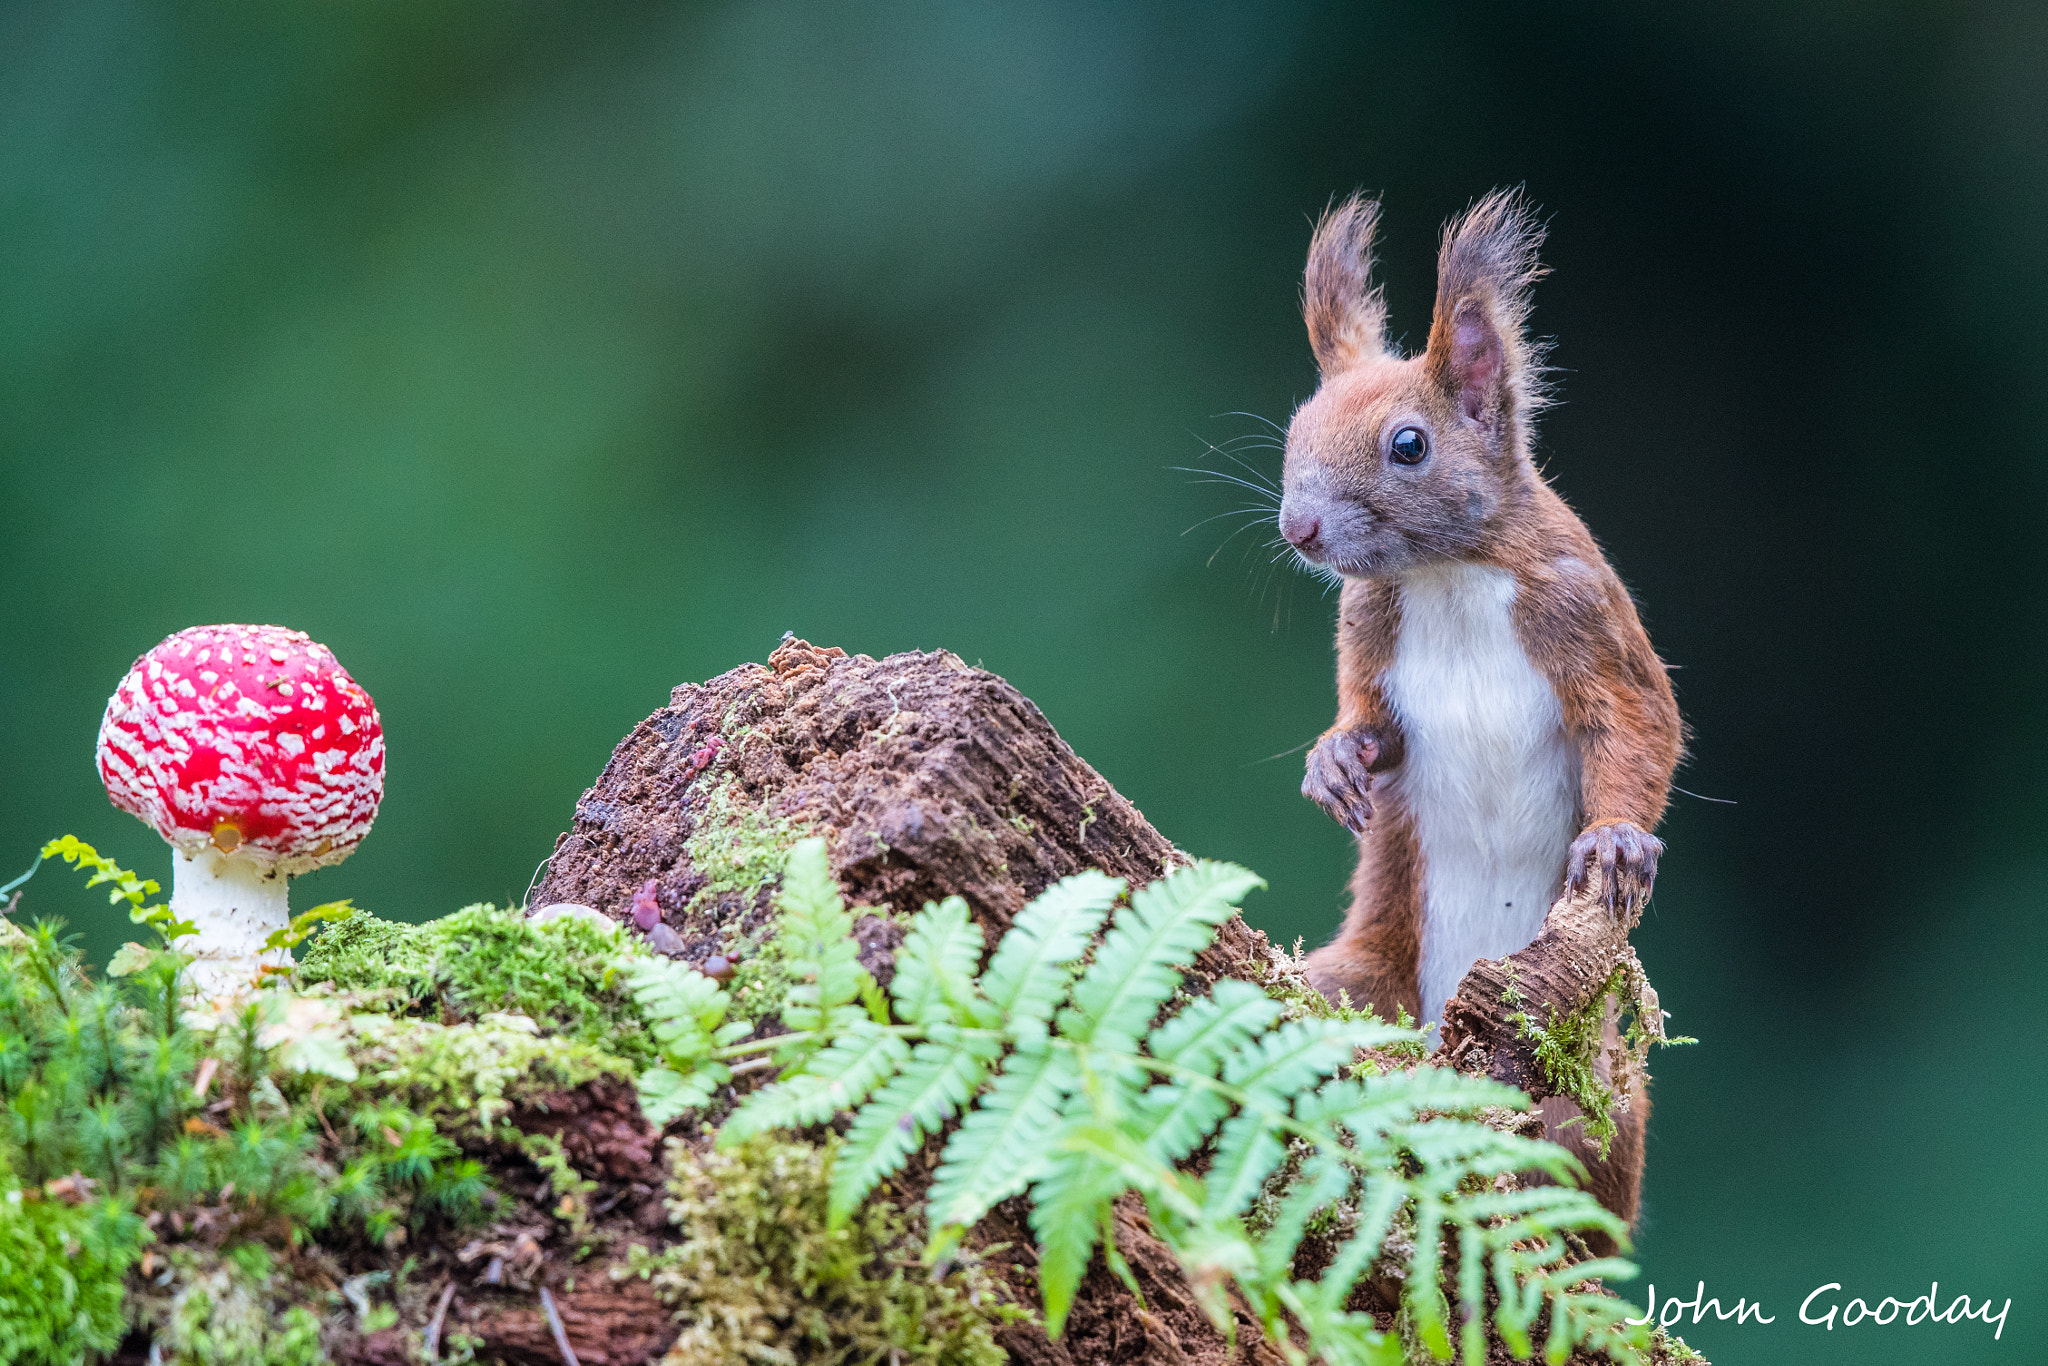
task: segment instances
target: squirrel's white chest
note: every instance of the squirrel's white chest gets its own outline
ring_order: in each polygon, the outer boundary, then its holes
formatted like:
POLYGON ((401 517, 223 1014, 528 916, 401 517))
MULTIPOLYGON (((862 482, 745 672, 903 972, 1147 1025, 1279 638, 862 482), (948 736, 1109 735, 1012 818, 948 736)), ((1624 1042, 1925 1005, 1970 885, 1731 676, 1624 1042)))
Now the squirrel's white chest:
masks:
POLYGON ((1410 571, 1399 584, 1399 627, 1393 659, 1381 682, 1385 696, 1402 729, 1406 752, 1388 788, 1411 816, 1423 863, 1420 987, 1424 1023, 1434 1024, 1472 962, 1513 952, 1532 942, 1562 885, 1565 858, 1579 820, 1578 755, 1565 734, 1559 699, 1516 637, 1511 614, 1518 586, 1511 574, 1496 567, 1450 564, 1410 571))

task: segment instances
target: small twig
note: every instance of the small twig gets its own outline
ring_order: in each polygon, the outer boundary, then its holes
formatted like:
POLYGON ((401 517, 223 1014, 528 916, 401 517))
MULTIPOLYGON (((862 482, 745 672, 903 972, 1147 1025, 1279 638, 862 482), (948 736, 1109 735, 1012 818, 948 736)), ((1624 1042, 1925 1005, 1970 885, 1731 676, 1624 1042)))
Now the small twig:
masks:
POLYGON ((329 1140, 339 1146, 341 1141, 326 1116, 321 1099, 319 1087, 315 1086, 312 1107, 323 1130, 329 1140))
POLYGON ((544 1285, 539 1292, 540 1300, 557 1348, 566 1366, 581 1366, 571 1347, 551 1293, 544 1285))
POLYGON ((776 1059, 770 1056, 760 1056, 734 1065, 729 1068, 731 1074, 736 1075, 747 1072, 778 1066, 776 1059))
POLYGON ((521 909, 529 909, 531 905, 531 899, 534 886, 540 879, 543 870, 547 868, 552 856, 543 859, 537 865, 531 878, 521 903, 521 909))
POLYGON ((446 1315, 450 1307, 455 1291, 455 1283, 451 1278, 443 1289, 435 1312, 426 1331, 424 1342, 424 1353, 429 1363, 438 1362, 438 1349, 446 1315))

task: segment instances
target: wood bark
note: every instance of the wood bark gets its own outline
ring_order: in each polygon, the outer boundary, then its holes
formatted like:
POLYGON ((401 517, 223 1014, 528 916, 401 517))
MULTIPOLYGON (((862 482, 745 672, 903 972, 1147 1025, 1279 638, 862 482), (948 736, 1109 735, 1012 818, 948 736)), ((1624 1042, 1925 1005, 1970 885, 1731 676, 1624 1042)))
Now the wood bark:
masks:
MULTIPOLYGON (((621 741, 557 843, 531 904, 576 903, 630 921, 636 894, 651 889, 661 910, 660 941, 678 956, 701 964, 728 942, 733 925, 753 933, 773 915, 768 891, 731 891, 705 863, 728 835, 735 805, 787 834, 816 833, 828 839, 831 866, 851 904, 908 913, 949 894, 965 898, 992 945, 1027 901, 1057 879, 1092 866, 1142 886, 1186 858, 1065 743, 1037 707, 1006 682, 943 651, 869 659, 787 637, 765 664, 748 664, 703 684, 687 684, 621 741)), ((1246 1314, 1231 1345, 1211 1327, 1135 1200, 1117 1217, 1117 1245, 1147 1291, 1142 1306, 1099 1260, 1085 1280, 1061 1341, 1025 1325, 1005 1329, 1001 1340, 1014 1359, 1033 1364, 1278 1362, 1246 1314)), ((1622 961, 1632 916, 1615 917, 1583 900, 1560 902, 1539 940, 1513 959, 1512 977, 1524 1001, 1580 1007, 1622 961)), ((655 1361, 677 1331, 658 1305, 592 1277, 579 1291, 554 1291, 576 1355, 585 1363, 655 1361)), ((1464 982, 1444 1026, 1453 1061, 1540 1094, 1547 1090, 1517 1030, 1500 1016, 1509 968, 1482 962, 1464 982)), ((479 1355, 524 1363, 559 1359, 533 1297, 462 1291, 454 1321, 484 1342, 479 1355)), ((1265 981, 1296 970, 1258 931, 1234 916, 1189 972, 1196 991, 1225 975, 1265 981)), ((996 1209, 977 1234, 980 1244, 1008 1243, 995 1260, 1021 1301, 1037 1301, 1032 1244, 1021 1197, 996 1209)), ((901 928, 872 914, 858 922, 864 964, 886 983, 901 928)), ((896 1184, 905 1204, 919 1196, 928 1151, 896 1184)))
POLYGON ((1552 1081, 1536 1061, 1526 1032, 1517 1015, 1542 1023, 1585 1011, 1605 993, 1617 969, 1627 969, 1638 983, 1647 1029, 1661 1038, 1662 1020, 1654 991, 1648 986, 1627 936, 1641 917, 1642 904, 1632 901, 1610 908, 1604 903, 1597 869, 1583 890, 1562 896, 1552 907, 1535 942, 1502 960, 1481 960, 1470 969, 1446 1007, 1441 1028, 1441 1055, 1452 1067, 1516 1086, 1538 1101, 1558 1093, 1552 1081))

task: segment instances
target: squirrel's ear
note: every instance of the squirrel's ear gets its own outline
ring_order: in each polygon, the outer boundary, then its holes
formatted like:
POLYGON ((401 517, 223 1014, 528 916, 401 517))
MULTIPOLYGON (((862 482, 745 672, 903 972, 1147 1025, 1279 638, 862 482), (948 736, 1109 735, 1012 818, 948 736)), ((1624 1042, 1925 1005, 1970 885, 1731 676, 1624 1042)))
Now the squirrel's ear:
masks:
POLYGON ((1326 377, 1384 351, 1385 305, 1382 293, 1371 281, 1372 249, 1379 211, 1379 203, 1356 193, 1324 214, 1317 226, 1310 246, 1304 279, 1303 314, 1320 371, 1326 377))
POLYGON ((1541 348, 1524 337, 1531 284, 1545 272, 1536 257, 1545 233, 1518 189, 1488 194, 1445 228, 1439 257, 1438 290, 1426 356, 1429 373, 1456 401, 1462 413, 1492 430, 1522 421, 1543 403, 1541 348))

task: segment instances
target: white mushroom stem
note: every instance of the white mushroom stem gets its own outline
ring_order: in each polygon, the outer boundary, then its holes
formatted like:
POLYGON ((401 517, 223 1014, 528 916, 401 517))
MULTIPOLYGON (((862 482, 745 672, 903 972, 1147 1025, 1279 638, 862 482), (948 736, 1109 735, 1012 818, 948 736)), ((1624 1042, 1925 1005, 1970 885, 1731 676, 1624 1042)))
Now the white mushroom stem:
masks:
POLYGON ((288 889, 290 877, 280 871, 263 869, 250 859, 225 856, 210 847, 193 856, 174 848, 173 894, 168 907, 175 918, 194 924, 198 933, 178 946, 197 957, 192 969, 195 982, 206 995, 223 994, 247 985, 262 964, 285 965, 292 961, 288 951, 263 949, 268 936, 289 924, 288 889))

